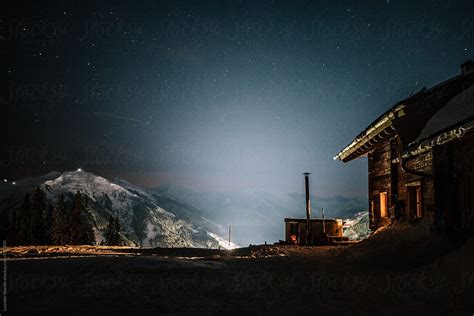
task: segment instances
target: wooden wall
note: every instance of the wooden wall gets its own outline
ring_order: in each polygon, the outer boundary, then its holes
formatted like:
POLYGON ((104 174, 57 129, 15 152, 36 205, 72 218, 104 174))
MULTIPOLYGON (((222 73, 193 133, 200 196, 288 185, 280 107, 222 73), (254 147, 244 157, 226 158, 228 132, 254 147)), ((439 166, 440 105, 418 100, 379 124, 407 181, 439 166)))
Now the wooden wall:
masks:
POLYGON ((435 185, 436 195, 436 206, 435 215, 437 226, 446 228, 450 232, 461 236, 474 235, 474 132, 459 140, 452 141, 444 146, 436 147, 433 154, 435 163, 434 168, 437 180, 435 185))
POLYGON ((396 206, 400 208, 400 220, 422 220, 431 223, 434 221, 434 181, 430 177, 433 173, 433 155, 431 151, 426 152, 409 160, 406 165, 407 168, 416 172, 426 174, 426 177, 408 172, 403 171, 401 164, 398 161, 398 152, 401 146, 396 136, 380 145, 369 154, 368 164, 369 174, 369 209, 371 212, 371 218, 370 222, 372 230, 391 223, 396 220, 396 206), (416 184, 421 185, 422 195, 422 205, 423 215, 422 219, 416 219, 414 214, 410 214, 408 207, 408 189, 407 185, 413 185, 416 184), (379 192, 387 192, 388 198, 388 215, 385 219, 380 216, 380 201, 379 192))
POLYGON ((369 205, 370 223, 371 229, 376 229, 391 222, 392 215, 390 211, 393 203, 390 198, 388 200, 388 209, 389 211, 387 219, 380 216, 380 200, 379 193, 386 191, 388 196, 389 198, 391 196, 391 165, 390 167, 391 156, 390 141, 386 141, 380 145, 368 155, 369 194, 369 205))
MULTIPOLYGON (((306 244, 306 220, 302 219, 301 220, 285 221, 285 238, 286 242, 290 242, 291 230, 291 224, 298 224, 298 235, 297 233, 298 240, 298 244, 302 245, 306 244)), ((343 235, 343 230, 342 225, 343 223, 341 219, 327 219, 324 223, 325 231, 327 235, 342 237, 343 235)), ((315 243, 321 235, 323 231, 323 223, 322 219, 311 219, 311 226, 314 242, 315 243)))
MULTIPOLYGON (((407 172, 402 172, 403 179, 399 185, 400 193, 400 199, 404 201, 406 205, 408 205, 408 198, 407 185, 418 183, 421 185, 422 193, 422 209, 423 215, 422 220, 429 225, 433 224, 434 220, 434 214, 435 198, 433 174, 433 154, 431 150, 423 153, 417 156, 409 158, 405 166, 410 170, 413 170, 423 174, 426 176, 414 174, 407 172)), ((407 206, 406 208, 405 216, 407 220, 416 220, 414 213, 410 214, 407 206)))
POLYGON ((404 169, 398 161, 398 153, 402 147, 400 142, 396 136, 382 143, 368 154, 369 206, 370 226, 372 230, 399 220, 421 222, 436 228, 443 227, 455 234, 464 236, 474 235, 474 131, 460 139, 454 140, 444 145, 437 146, 419 155, 405 159, 404 169), (422 217, 418 218, 413 210, 410 211, 408 206, 409 190, 411 186, 421 186, 422 217), (388 200, 388 216, 383 219, 380 215, 380 192, 387 192, 388 200))
POLYGON ((470 133, 461 139, 452 141, 445 145, 435 147, 419 155, 406 159, 405 170, 397 160, 397 151, 401 145, 396 137, 381 144, 368 155, 369 199, 370 227, 375 229, 391 223, 396 220, 395 211, 397 203, 401 211, 400 220, 422 222, 433 227, 443 227, 455 234, 466 236, 474 234, 474 133, 470 133), (408 202, 408 189, 411 185, 416 186, 420 185, 422 194, 422 218, 417 218, 415 213, 409 211, 408 202), (388 216, 383 219, 380 215, 380 201, 379 192, 387 192, 388 198, 388 216))

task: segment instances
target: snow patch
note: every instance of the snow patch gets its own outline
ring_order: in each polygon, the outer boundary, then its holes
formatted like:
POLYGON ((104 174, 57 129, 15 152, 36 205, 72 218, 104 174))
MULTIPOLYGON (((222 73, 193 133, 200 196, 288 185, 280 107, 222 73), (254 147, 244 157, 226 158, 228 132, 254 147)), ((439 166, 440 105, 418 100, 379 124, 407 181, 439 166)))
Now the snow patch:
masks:
POLYGON ((142 246, 145 247, 154 247, 154 245, 153 240, 156 238, 159 233, 159 227, 158 227, 150 222, 149 220, 146 224, 146 237, 142 242, 142 246))
POLYGON ((228 250, 239 248, 240 246, 232 242, 229 243, 228 241, 217 235, 213 233, 209 232, 207 232, 209 236, 216 240, 219 244, 219 246, 225 249, 229 249, 228 250))
POLYGON ((352 240, 359 240, 367 238, 370 235, 371 231, 369 227, 369 215, 367 211, 356 213, 353 217, 349 218, 344 221, 343 230, 343 236, 348 237, 352 240))

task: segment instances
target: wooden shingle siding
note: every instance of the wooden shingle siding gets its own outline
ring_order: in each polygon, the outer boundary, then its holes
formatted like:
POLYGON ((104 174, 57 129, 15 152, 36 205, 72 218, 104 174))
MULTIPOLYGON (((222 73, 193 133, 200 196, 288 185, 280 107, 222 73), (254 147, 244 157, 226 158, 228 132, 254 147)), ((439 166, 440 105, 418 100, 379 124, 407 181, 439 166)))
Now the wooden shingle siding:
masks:
POLYGON ((392 180, 391 165, 390 141, 388 140, 376 148, 369 156, 368 162, 369 174, 369 207, 373 204, 373 213, 370 222, 370 226, 375 229, 390 222, 390 218, 394 215, 390 212, 392 205, 391 197, 392 191, 391 184, 392 180), (387 217, 383 218, 380 215, 380 198, 379 196, 381 192, 387 192, 388 200, 388 212, 387 217))
POLYGON ((401 218, 407 220, 414 220, 416 214, 410 214, 408 206, 408 192, 407 185, 414 183, 421 186, 422 194, 422 218, 417 220, 423 220, 430 224, 434 223, 434 210, 435 200, 434 181, 428 176, 433 174, 433 153, 428 151, 408 161, 405 165, 408 169, 423 173, 427 175, 426 177, 404 171, 397 159, 397 152, 400 145, 396 138, 392 138, 382 144, 373 151, 369 157, 368 165, 369 169, 369 206, 373 204, 373 217, 371 220, 371 226, 374 230, 379 227, 390 223, 395 217, 395 207, 397 203, 400 203, 402 210, 401 218), (389 211, 387 218, 380 218, 380 201, 379 196, 380 192, 387 192, 389 197, 388 204, 389 211))

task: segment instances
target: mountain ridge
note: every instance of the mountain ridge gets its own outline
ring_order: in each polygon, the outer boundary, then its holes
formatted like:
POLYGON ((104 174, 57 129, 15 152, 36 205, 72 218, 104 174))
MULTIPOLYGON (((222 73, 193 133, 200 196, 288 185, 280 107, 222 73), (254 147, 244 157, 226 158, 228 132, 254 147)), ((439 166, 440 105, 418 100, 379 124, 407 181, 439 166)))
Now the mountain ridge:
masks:
POLYGON ((217 248, 223 246, 220 239, 213 237, 217 235, 216 229, 208 231, 205 227, 196 225, 188 220, 181 218, 161 207, 153 195, 137 186, 123 182, 119 185, 103 177, 81 170, 59 173, 52 173, 36 178, 30 178, 26 181, 18 180, 15 185, 3 183, 3 186, 10 185, 7 196, 2 200, 2 207, 4 211, 18 206, 24 194, 31 191, 36 186, 41 187, 45 192, 50 204, 55 203, 60 195, 64 195, 68 201, 72 201, 73 195, 77 192, 81 192, 87 200, 93 219, 93 223, 97 243, 102 243, 104 239, 102 234, 105 228, 108 218, 112 215, 118 217, 124 229, 125 242, 129 245, 145 247, 186 247, 217 248))

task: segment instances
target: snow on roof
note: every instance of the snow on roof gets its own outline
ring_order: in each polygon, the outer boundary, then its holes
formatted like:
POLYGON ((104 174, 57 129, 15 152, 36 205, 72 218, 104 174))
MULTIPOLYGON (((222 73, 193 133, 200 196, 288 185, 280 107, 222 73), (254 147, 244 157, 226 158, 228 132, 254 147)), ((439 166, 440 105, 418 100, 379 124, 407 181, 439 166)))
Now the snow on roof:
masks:
POLYGON ((471 85, 453 98, 445 105, 429 120, 420 134, 416 139, 415 143, 419 142, 434 136, 437 134, 450 128, 463 123, 471 118, 474 118, 474 85, 471 85))
POLYGON ((403 155, 403 158, 420 154, 424 151, 429 150, 435 146, 443 145, 455 139, 461 138, 468 133, 474 130, 474 120, 473 120, 461 125, 448 130, 448 131, 437 134, 431 138, 422 141, 418 143, 412 143, 409 148, 403 155))

